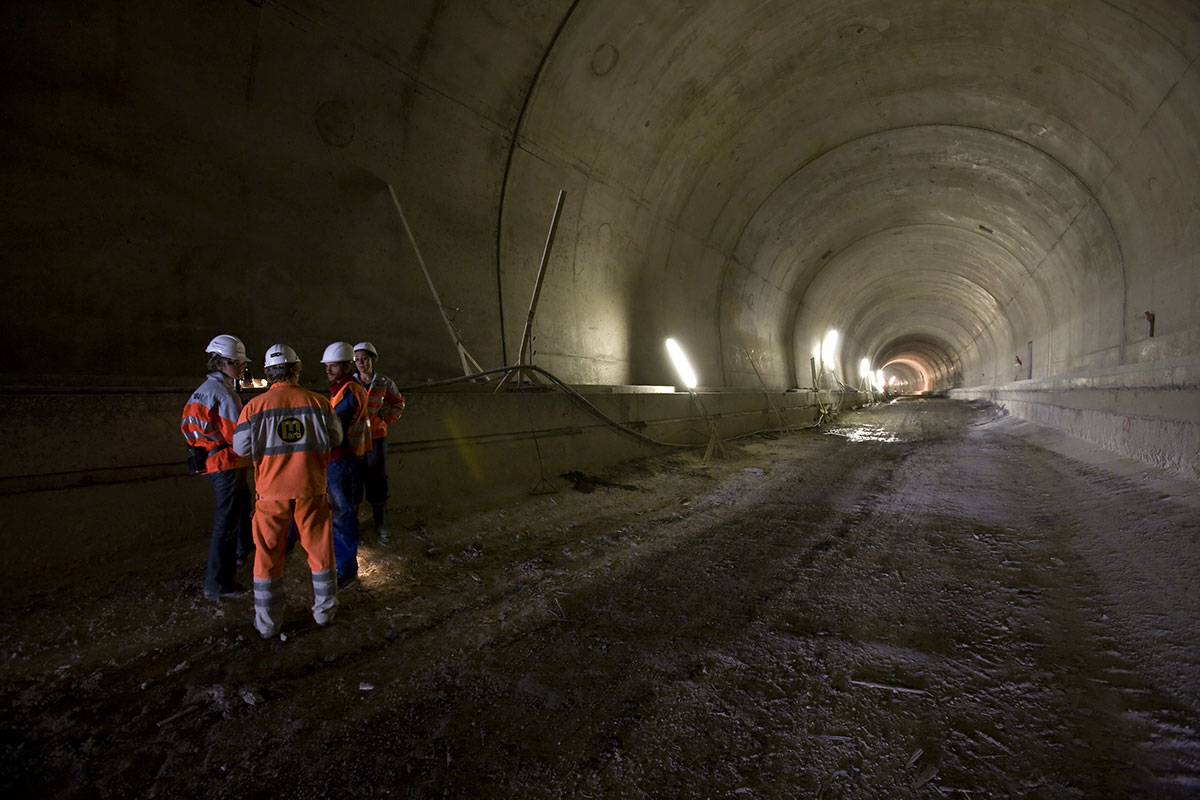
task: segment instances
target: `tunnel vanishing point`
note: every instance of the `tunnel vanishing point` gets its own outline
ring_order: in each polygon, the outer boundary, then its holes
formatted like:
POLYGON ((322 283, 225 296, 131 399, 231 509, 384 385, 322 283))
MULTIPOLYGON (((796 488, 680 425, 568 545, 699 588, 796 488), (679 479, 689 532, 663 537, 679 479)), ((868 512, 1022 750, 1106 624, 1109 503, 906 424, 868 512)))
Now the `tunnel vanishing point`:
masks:
POLYGON ((862 403, 880 378, 892 392, 948 391, 952 397, 991 400, 1019 416, 1194 479, 1200 475, 1200 5, 1194 0, 812 0, 805 2, 574 0, 346 4, 293 0, 46 2, 7 2, 3 16, 4 314, 2 525, 39 537, 34 560, 6 566, 5 578, 57 575, 68 559, 113 558, 163 536, 193 536, 209 512, 206 489, 184 475, 177 411, 203 373, 203 346, 216 332, 240 335, 261 375, 261 353, 277 340, 293 344, 307 364, 305 382, 323 389, 318 356, 329 341, 371 339, 380 350, 379 368, 408 390, 409 411, 390 439, 400 505, 458 501, 506 483, 526 487, 575 467, 658 452, 555 392, 449 379, 518 362, 529 320, 532 362, 572 386, 606 417, 658 441, 704 445, 705 429, 669 362, 663 340, 676 338, 694 363, 704 404, 723 436, 814 420, 824 402, 862 403))

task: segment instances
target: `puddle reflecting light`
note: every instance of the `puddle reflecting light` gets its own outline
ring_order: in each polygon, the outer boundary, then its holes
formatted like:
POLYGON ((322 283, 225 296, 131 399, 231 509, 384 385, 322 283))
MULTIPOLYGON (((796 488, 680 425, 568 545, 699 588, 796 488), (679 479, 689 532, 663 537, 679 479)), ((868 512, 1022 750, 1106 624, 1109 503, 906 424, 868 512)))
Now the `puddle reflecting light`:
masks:
POLYGON ((666 346, 674 366, 685 386, 690 390, 695 388, 697 384, 697 380, 696 375, 683 351, 676 341, 672 338, 666 339, 666 346))
POLYGON ((875 442, 894 443, 900 441, 898 436, 882 427, 868 424, 858 426, 846 427, 835 427, 827 430, 825 434, 840 436, 854 442, 875 442))

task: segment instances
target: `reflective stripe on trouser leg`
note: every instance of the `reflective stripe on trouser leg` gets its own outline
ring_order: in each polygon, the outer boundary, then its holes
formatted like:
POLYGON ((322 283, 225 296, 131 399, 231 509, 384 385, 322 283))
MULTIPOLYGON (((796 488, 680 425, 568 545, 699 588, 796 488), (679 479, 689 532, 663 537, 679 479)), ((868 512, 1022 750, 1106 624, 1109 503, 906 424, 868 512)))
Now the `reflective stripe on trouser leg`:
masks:
POLYGON ((254 594, 255 616, 254 624, 259 633, 268 636, 273 636, 278 632, 279 624, 279 612, 284 601, 283 578, 267 579, 255 578, 253 582, 254 594))
POLYGON ((336 596, 336 577, 333 569, 329 569, 322 572, 313 572, 312 579, 314 594, 314 603, 312 609, 314 621, 319 625, 326 625, 332 620, 336 610, 337 601, 336 596))

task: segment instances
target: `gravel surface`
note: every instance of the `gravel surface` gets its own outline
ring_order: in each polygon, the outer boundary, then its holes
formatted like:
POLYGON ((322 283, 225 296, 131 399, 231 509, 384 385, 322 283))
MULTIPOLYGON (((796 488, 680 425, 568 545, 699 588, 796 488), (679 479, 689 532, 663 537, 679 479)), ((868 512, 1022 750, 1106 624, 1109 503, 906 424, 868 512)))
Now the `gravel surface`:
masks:
POLYGON ((902 797, 1196 798, 1200 792, 1200 487, 1092 451, 979 404, 912 398, 849 413, 823 428, 729 443, 727 458, 705 463, 697 453, 657 458, 555 480, 561 491, 483 507, 394 513, 393 544, 382 546, 365 524, 361 584, 342 593, 336 623, 320 630, 306 617, 312 592, 302 552, 289 557, 286 639, 262 642, 252 629, 250 597, 207 602, 200 594, 204 543, 164 554, 157 580, 117 581, 106 569, 71 590, 32 598, 0 627, 5 648, 1 788, 6 796, 242 796, 872 798, 902 797))

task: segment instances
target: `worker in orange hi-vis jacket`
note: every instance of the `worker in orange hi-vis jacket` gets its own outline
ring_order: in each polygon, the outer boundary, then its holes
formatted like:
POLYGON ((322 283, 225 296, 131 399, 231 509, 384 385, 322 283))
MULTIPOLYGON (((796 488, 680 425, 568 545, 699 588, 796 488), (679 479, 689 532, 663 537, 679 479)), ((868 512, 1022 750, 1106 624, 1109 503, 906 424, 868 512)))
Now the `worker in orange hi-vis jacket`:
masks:
POLYGON ((359 524, 357 514, 357 485, 361 475, 361 464, 371 442, 369 425, 367 392, 355 378, 352 347, 346 342, 333 342, 325 349, 322 360, 330 385, 331 403, 345 431, 345 442, 331 452, 328 473, 328 487, 332 509, 334 545, 339 589, 351 586, 357 581, 358 569, 359 524))
POLYGON ((381 543, 389 542, 389 532, 383 520, 388 496, 388 485, 386 450, 388 426, 399 420, 405 409, 406 400, 390 378, 375 371, 379 352, 371 342, 365 341, 354 345, 354 362, 357 369, 357 377, 368 393, 368 412, 371 435, 371 448, 367 452, 362 467, 362 477, 359 484, 356 502, 361 501, 363 494, 371 506, 376 533, 381 543))
POLYGON ((294 520, 298 529, 300 542, 308 557, 314 590, 313 619, 321 626, 331 623, 336 609, 336 582, 330 505, 326 489, 326 472, 331 452, 343 439, 342 427, 328 400, 299 386, 302 363, 292 347, 278 343, 267 350, 264 371, 271 388, 246 404, 238 420, 232 445, 238 454, 250 457, 254 461, 257 498, 253 518, 253 533, 256 549, 254 568, 255 627, 263 638, 272 638, 279 632, 288 528, 294 520))
POLYGON ((232 449, 234 429, 243 404, 237 392, 237 381, 244 373, 247 363, 245 346, 237 336, 221 334, 212 339, 207 347, 207 378, 192 394, 181 412, 181 430, 189 448, 189 472, 203 476, 215 489, 215 509, 203 592, 210 600, 245 593, 245 588, 235 582, 235 570, 253 551, 250 517, 249 460, 238 456, 232 449))

